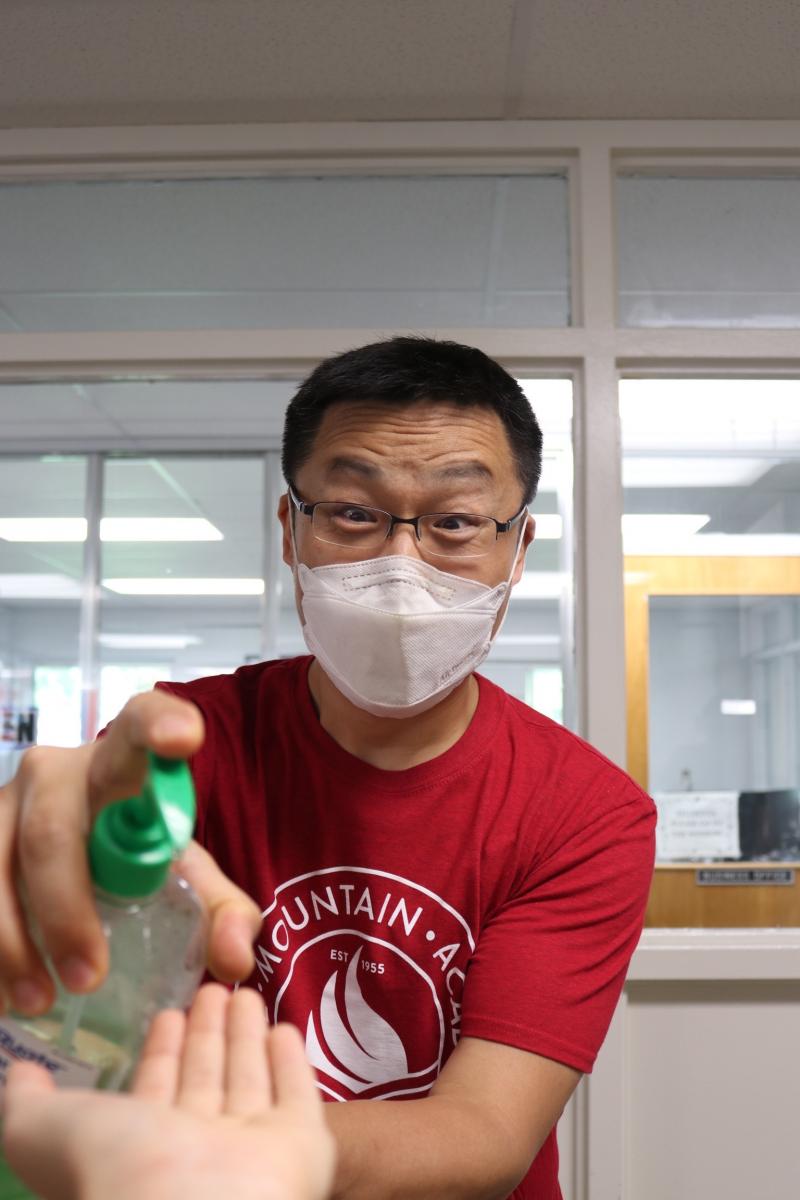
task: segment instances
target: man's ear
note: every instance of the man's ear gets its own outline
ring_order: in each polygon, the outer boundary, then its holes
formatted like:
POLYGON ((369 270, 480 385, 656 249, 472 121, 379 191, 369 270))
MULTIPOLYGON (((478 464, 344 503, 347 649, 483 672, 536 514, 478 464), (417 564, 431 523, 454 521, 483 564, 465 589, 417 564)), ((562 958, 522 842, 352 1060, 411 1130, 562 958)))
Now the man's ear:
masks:
POLYGON ((285 493, 280 497, 277 511, 277 515, 282 527, 282 559, 290 568, 294 568, 294 557, 290 523, 293 519, 293 514, 288 495, 285 493))
POLYGON ((511 582, 512 586, 516 585, 519 581, 523 573, 525 565, 525 559, 528 548, 534 540, 536 524, 535 519, 532 515, 528 514, 525 520, 524 531, 522 537, 522 543, 521 547, 511 582))

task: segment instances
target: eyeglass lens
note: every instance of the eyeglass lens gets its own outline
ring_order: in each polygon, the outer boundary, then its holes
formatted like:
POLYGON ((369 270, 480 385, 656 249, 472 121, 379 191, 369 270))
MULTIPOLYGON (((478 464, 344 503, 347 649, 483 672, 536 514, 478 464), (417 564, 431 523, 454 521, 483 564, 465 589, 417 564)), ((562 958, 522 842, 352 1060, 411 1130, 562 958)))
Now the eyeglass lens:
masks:
MULTIPOLYGON (((323 502, 315 505, 312 520, 312 528, 315 536, 322 541, 348 548, 369 550, 378 547, 385 541, 392 524, 389 514, 373 508, 344 504, 323 502)), ((491 518, 476 515, 454 514, 430 514, 418 518, 419 542, 427 552, 447 557, 475 556, 487 553, 496 540, 496 524, 491 518)))

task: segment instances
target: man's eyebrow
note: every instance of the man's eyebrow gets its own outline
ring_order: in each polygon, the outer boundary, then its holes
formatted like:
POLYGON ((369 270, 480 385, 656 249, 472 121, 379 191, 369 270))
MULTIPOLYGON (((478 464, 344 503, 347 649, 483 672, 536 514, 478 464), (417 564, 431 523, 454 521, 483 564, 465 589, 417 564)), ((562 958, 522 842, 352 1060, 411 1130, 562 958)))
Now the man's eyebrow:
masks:
POLYGON ((451 464, 447 466, 436 469, 430 473, 438 480, 478 478, 484 480, 494 480, 493 473, 487 465, 479 460, 468 460, 463 462, 451 464))
MULTIPOLYGON (((479 460, 466 460, 430 470, 430 477, 438 481, 469 479, 493 480, 494 476, 489 467, 479 460)), ((326 472, 328 476, 340 474, 356 474, 366 478, 376 478, 384 474, 383 469, 379 466, 362 459, 337 456, 326 465, 326 472)))
POLYGON ((327 476, 347 473, 360 475, 369 478, 374 478, 379 476, 383 473, 381 468, 362 459, 358 459, 341 456, 336 456, 325 468, 327 476))

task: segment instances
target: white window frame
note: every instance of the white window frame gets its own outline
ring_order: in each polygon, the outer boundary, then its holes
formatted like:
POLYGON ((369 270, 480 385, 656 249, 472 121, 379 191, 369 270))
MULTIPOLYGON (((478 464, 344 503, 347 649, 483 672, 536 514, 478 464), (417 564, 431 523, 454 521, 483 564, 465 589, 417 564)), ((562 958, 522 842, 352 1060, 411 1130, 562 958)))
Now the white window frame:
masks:
MULTIPOLYGON (((791 330, 625 329, 617 328, 613 186, 618 170, 673 168, 721 173, 754 170, 796 171, 800 163, 800 122, 551 122, 519 121, 296 124, 193 127, 147 127, 0 131, 0 181, 208 177, 311 174, 508 173, 566 169, 570 183, 573 326, 559 329, 447 329, 447 335, 477 345, 515 371, 570 373, 575 383, 575 583, 577 596, 576 661, 579 730, 615 761, 625 762, 625 712, 622 607, 622 546, 618 522, 609 518, 622 507, 617 383, 620 372, 753 370, 795 374, 800 366, 797 333, 791 330)), ((0 379, 97 378, 167 374, 175 378, 298 376, 331 353, 372 338, 373 330, 289 329, 132 332, 0 334, 0 379)))
MULTIPOLYGON (((800 332, 791 330, 695 329, 621 329, 616 324, 616 267, 613 192, 617 171, 671 169, 706 173, 800 172, 800 121, 604 121, 592 122, 478 121, 304 124, 0 131, 0 181, 350 174, 507 173, 566 169, 570 183, 573 326, 565 329, 501 329, 469 328, 426 330, 475 344, 518 373, 566 373, 574 379, 576 666, 580 732, 613 759, 624 764, 626 731, 624 666, 621 447, 617 386, 620 374, 799 375, 800 332)), ((374 330, 289 329, 263 331, 0 333, 0 381, 166 375, 176 378, 297 377, 328 355, 374 338, 374 330)), ((616 1119, 624 1102, 624 1001, 594 1076, 570 1111, 562 1176, 569 1195, 581 1200, 627 1195, 624 1151, 616 1119)), ((3 453, 27 448, 3 441, 3 453)))

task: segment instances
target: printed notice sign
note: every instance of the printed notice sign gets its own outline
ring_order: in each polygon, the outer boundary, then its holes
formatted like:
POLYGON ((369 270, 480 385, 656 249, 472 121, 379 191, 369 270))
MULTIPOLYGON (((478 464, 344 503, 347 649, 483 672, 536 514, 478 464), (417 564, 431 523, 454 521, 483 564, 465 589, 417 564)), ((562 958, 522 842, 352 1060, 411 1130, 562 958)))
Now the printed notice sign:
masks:
POLYGON ((675 792, 654 794, 658 812, 656 836, 656 856, 659 861, 710 859, 735 859, 741 856, 739 832, 738 792, 675 792))

